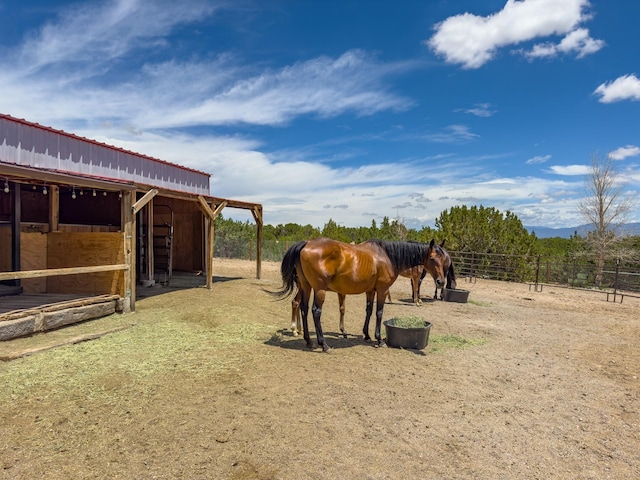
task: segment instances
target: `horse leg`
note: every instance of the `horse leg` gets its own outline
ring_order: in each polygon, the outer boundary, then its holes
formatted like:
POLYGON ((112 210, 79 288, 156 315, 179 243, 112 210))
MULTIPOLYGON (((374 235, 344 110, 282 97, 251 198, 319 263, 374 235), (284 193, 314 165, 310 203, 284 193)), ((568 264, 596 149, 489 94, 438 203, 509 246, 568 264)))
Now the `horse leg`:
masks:
POLYGON ((301 292, 299 289, 292 301, 291 330, 294 336, 298 336, 302 329, 301 324, 300 302, 301 296, 301 292))
POLYGON ((421 300, 419 294, 419 284, 418 280, 415 279, 415 274, 411 279, 412 292, 414 304, 417 306, 421 306, 421 300))
POLYGON ((373 303, 375 291, 366 292, 366 315, 365 322, 363 327, 364 341, 366 342, 370 342, 371 338, 369 335, 369 324, 373 309, 373 303))
POLYGON ((446 288, 449 289, 455 289, 458 287, 457 286, 454 269, 453 270, 453 265, 450 265, 447 271, 447 281, 446 288))
POLYGON ((331 348, 326 344, 323 333, 321 323, 322 306, 324 302, 325 298, 326 292, 325 290, 314 291, 314 300, 312 310, 315 328, 317 337, 318 345, 322 347, 323 351, 330 352, 331 348))
POLYGON ((299 310, 300 310, 302 318, 303 334, 306 344, 308 348, 313 348, 313 345, 311 341, 308 326, 308 312, 310 291, 306 291, 301 289, 300 304, 299 310))
POLYGON ((378 292, 377 297, 376 320, 375 337, 377 341, 377 347, 385 347, 387 346, 385 342, 381 336, 381 329, 383 312, 384 304, 384 300, 386 296, 386 292, 378 292))
POLYGON ((343 336, 343 338, 347 338, 347 335, 345 331, 344 324, 344 317, 346 308, 345 307, 345 301, 346 295, 342 294, 338 294, 339 303, 340 319, 340 330, 343 336))

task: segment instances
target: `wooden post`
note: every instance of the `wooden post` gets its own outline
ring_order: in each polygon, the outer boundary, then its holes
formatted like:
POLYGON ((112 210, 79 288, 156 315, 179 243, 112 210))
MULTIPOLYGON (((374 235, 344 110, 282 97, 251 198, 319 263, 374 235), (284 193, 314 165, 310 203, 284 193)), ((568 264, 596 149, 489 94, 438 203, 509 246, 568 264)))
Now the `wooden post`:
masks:
POLYGON ((149 201, 144 210, 143 208, 143 216, 146 212, 146 227, 145 234, 146 238, 145 263, 145 267, 147 274, 147 280, 151 281, 155 280, 154 248, 155 249, 153 237, 154 233, 154 214, 153 201, 149 201))
MULTIPOLYGON (((20 271, 21 269, 20 257, 21 229, 21 183, 15 182, 12 189, 13 200, 12 203, 13 209, 11 217, 11 233, 12 253, 11 262, 13 271, 20 271)), ((20 286, 21 282, 18 278, 11 283, 15 286, 20 286)))
POLYGON ((263 229, 262 206, 256 206, 252 211, 253 216, 256 222, 257 228, 256 255, 256 278, 261 280, 261 271, 262 249, 262 231, 263 229))
POLYGON ((123 249, 124 247, 124 260, 129 269, 124 272, 124 312, 135 311, 136 283, 136 255, 135 251, 136 245, 135 239, 136 225, 133 205, 135 200, 135 191, 127 191, 123 193, 121 201, 121 226, 124 236, 123 249))
POLYGON ((212 289, 213 279, 213 269, 214 247, 214 234, 215 232, 214 219, 208 218, 208 223, 207 224, 208 228, 207 235, 207 281, 206 285, 208 289, 212 289))
POLYGON ((57 185, 53 185, 48 189, 49 199, 49 232, 55 232, 59 231, 59 188, 57 185))

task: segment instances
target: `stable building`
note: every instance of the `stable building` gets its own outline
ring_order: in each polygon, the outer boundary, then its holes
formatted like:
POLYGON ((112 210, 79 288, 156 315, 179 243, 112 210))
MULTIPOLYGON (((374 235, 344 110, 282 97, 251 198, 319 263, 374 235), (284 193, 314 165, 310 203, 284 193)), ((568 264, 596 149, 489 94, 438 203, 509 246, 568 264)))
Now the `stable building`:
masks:
POLYGON ((250 210, 257 224, 256 277, 261 277, 262 205, 211 196, 209 174, 6 115, 0 113, 0 340, 47 330, 71 323, 120 311, 134 311, 137 286, 158 284, 169 285, 175 272, 202 272, 203 283, 211 290, 213 274, 214 221, 225 206, 250 210))

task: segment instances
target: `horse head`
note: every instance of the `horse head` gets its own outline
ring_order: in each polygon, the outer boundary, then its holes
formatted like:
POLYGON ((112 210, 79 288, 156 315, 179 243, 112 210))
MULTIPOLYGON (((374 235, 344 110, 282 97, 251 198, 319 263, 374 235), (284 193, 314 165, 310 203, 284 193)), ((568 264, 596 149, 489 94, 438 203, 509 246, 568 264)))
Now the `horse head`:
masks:
POLYGON ((446 262, 447 256, 442 247, 436 244, 434 239, 432 239, 427 250, 425 266, 426 270, 430 273, 436 284, 436 287, 442 288, 446 282, 446 262))

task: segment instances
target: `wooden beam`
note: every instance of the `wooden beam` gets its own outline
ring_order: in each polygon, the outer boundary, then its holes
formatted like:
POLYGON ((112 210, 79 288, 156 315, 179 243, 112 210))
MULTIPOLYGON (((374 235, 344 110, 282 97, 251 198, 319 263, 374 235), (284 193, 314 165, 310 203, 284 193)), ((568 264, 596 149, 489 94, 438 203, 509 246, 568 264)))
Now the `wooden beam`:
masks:
POLYGON ((202 196, 198 196, 197 199, 199 203, 199 205, 205 216, 207 216, 211 221, 215 220, 216 216, 216 215, 204 198, 202 196))
POLYGON ((81 267, 72 267, 49 269, 11 272, 0 272, 0 281, 6 280, 32 278, 37 278, 61 275, 67 275, 91 273, 129 270, 129 266, 125 264, 116 264, 114 265, 105 265, 81 267))
POLYGON ((213 212, 214 214, 214 218, 218 218, 217 217, 221 212, 228 204, 228 202, 229 201, 225 200, 217 206, 213 212))
POLYGON ((134 203, 132 207, 134 215, 138 213, 141 209, 157 195, 158 195, 159 191, 158 189, 150 189, 144 196, 134 203))

